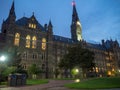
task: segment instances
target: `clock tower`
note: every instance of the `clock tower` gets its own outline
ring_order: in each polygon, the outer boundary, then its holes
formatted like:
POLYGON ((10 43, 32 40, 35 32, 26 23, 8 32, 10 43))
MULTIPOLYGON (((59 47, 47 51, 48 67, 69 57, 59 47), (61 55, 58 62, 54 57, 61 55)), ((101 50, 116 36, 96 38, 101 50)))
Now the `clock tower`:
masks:
POLYGON ((82 29, 80 21, 77 13, 76 6, 75 2, 73 0, 72 4, 73 8, 72 18, 71 29, 71 38, 75 41, 82 41, 82 29))

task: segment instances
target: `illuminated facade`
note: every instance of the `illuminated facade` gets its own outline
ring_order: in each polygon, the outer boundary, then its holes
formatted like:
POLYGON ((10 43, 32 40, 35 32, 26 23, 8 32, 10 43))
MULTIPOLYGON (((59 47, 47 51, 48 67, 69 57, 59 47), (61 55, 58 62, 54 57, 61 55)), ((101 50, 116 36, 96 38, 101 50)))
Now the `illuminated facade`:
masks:
POLYGON ((95 53, 95 58, 94 63, 95 61, 96 66, 93 70, 97 76, 104 76, 107 71, 108 76, 109 75, 115 74, 112 72, 118 71, 116 70, 120 69, 120 49, 119 45, 117 41, 108 40, 106 41, 102 41, 102 44, 94 44, 86 42, 82 39, 82 28, 77 12, 76 7, 74 2, 73 5, 72 21, 71 26, 71 38, 67 38, 53 34, 53 27, 51 21, 49 21, 48 25, 46 24, 43 26, 38 22, 34 15, 34 14, 30 17, 23 17, 17 20, 16 19, 14 4, 14 1, 13 3, 8 17, 4 22, 3 20, 2 29, 2 33, 0 33, 0 37, 1 45, 0 43, 1 48, 7 46, 17 46, 23 49, 24 50, 22 54, 22 61, 21 63, 26 70, 31 64, 36 64, 39 68, 45 72, 49 72, 49 77, 53 77, 55 76, 54 74, 57 67, 58 69, 58 64, 63 55, 67 53, 67 49, 68 47, 73 45, 78 42, 81 42, 83 45, 83 47, 87 48, 95 53))

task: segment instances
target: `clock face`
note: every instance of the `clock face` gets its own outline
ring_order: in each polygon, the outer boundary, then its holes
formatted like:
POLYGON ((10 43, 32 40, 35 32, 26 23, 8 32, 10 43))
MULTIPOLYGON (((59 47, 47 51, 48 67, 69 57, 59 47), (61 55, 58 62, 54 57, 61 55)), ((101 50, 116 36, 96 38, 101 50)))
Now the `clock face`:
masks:
POLYGON ((76 21, 77 25, 79 25, 81 28, 81 24, 78 20, 77 23, 76 21))
POLYGON ((77 21, 77 24, 80 25, 80 23, 81 22, 77 21))

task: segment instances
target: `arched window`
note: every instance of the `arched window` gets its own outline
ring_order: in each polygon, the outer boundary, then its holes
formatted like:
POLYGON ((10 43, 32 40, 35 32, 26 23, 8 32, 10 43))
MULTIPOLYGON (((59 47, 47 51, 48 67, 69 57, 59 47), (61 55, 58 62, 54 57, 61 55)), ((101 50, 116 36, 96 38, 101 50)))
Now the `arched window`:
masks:
POLYGON ((46 39, 44 37, 42 40, 42 50, 46 50, 46 39))
POLYGON ((29 34, 28 36, 27 34, 26 39, 26 48, 30 48, 30 39, 31 39, 29 34))
POLYGON ((29 24, 29 28, 31 28, 32 24, 30 22, 29 24))
POLYGON ((36 24, 34 24, 34 29, 36 29, 36 24))
POLYGON ((37 29, 36 28, 36 24, 30 23, 29 24, 29 28, 37 29))
POLYGON ((18 33, 15 34, 14 44, 15 46, 19 46, 20 36, 20 34, 18 33))
POLYGON ((36 48, 36 42, 37 44, 36 40, 37 42, 36 36, 33 36, 32 41, 32 48, 36 48))

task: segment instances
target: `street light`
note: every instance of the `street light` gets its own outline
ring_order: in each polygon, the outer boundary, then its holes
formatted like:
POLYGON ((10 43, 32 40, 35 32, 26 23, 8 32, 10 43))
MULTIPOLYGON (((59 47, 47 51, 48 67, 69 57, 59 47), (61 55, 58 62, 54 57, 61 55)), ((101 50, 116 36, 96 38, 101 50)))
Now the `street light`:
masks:
POLYGON ((120 69, 118 71, 120 74, 120 69))
POLYGON ((78 74, 79 73, 79 69, 75 69, 76 73, 78 74))
POLYGON ((73 68, 71 73, 74 75, 74 76, 79 74, 79 69, 77 68, 73 68))
POLYGON ((76 79, 75 81, 76 83, 80 82, 80 79, 76 79))
POLYGON ((0 61, 4 62, 6 58, 6 57, 2 55, 0 58, 0 61))

